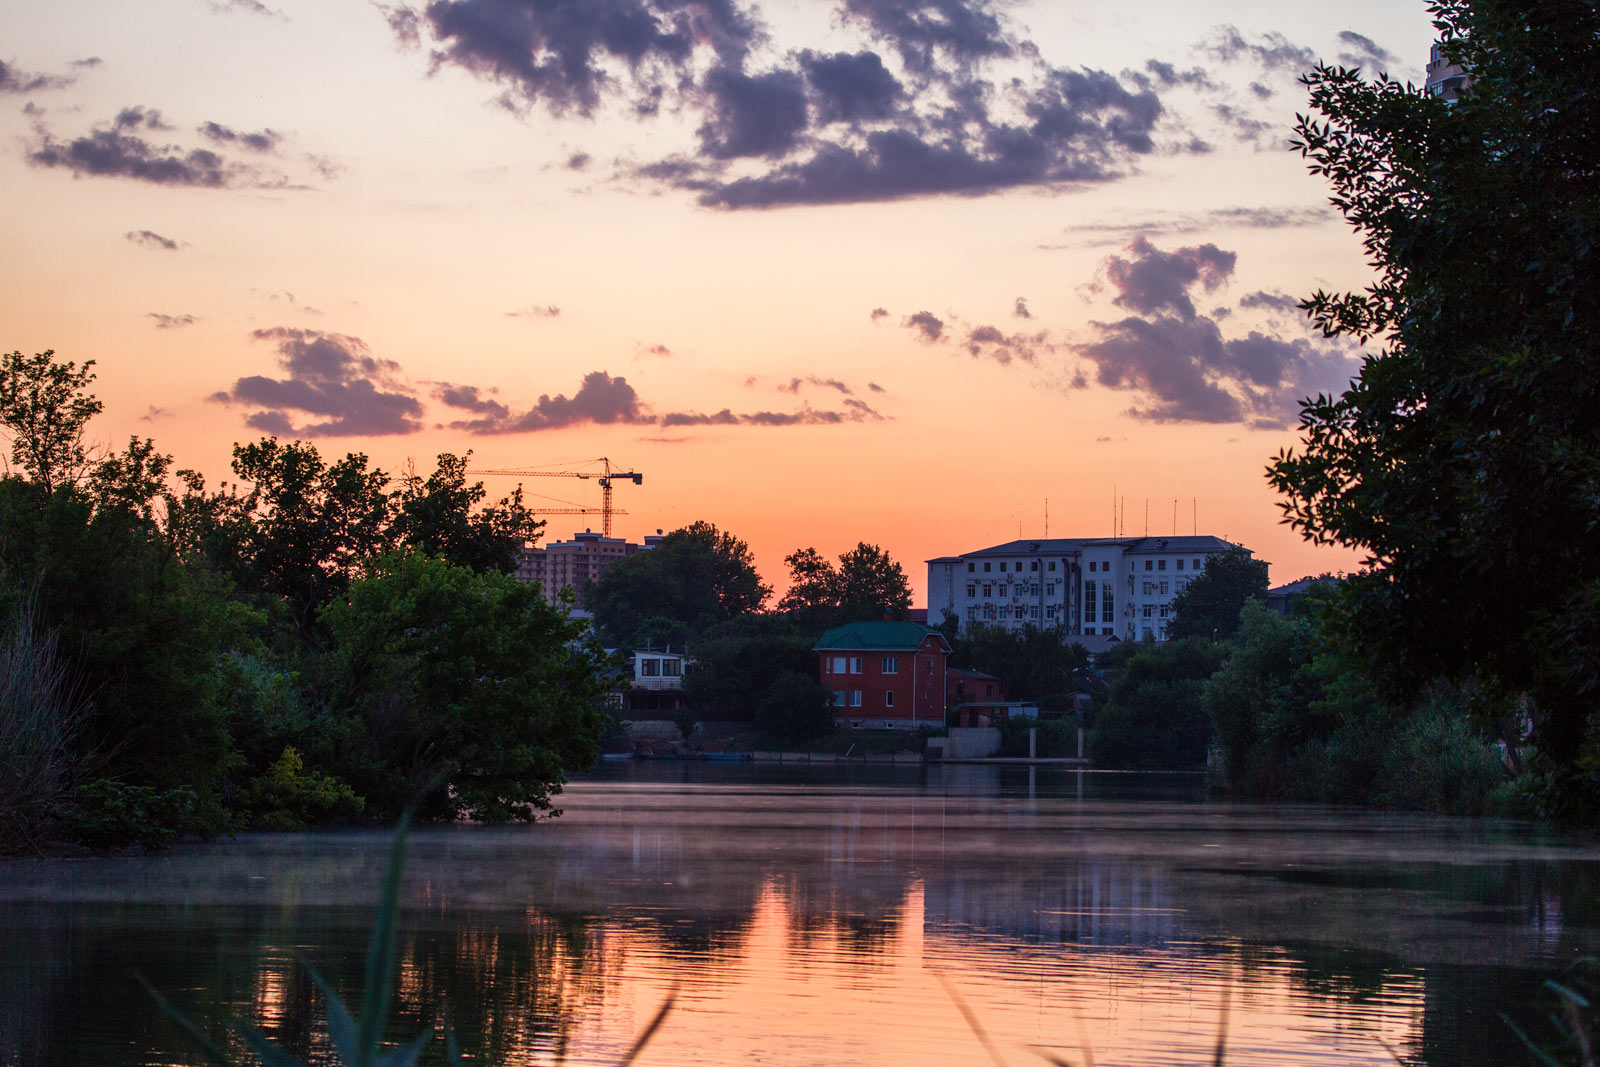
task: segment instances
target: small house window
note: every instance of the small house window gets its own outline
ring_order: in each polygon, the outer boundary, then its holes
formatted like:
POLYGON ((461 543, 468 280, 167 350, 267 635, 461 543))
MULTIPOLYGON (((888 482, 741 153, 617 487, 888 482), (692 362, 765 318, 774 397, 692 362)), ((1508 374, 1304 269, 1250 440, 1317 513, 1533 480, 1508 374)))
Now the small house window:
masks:
POLYGON ((862 690, 851 690, 849 694, 849 705, 852 707, 858 707, 862 706, 862 690))
POLYGON ((1160 571, 1165 571, 1167 568, 1167 559, 1159 559, 1157 569, 1160 571))
POLYGON ((883 657, 881 667, 883 674, 898 674, 898 657, 889 656, 891 657, 883 657))
POLYGON ((850 657, 849 662, 849 674, 862 674, 862 662, 861 657, 850 657))
POLYGON ((1185 560, 1181 558, 1176 560, 1176 570, 1184 570, 1185 560))
POLYGON ((1153 568, 1153 561, 1148 559, 1144 561, 1144 569, 1147 571, 1151 571, 1153 568))
POLYGON ((984 572, 987 573, 991 571, 991 563, 985 560, 984 568, 984 572))
POLYGON ((644 659, 640 661, 640 675, 643 677, 656 677, 660 675, 661 671, 661 660, 652 658, 650 659, 644 659))
POLYGON ((885 707, 894 707, 894 691, 887 691, 885 694, 885 707))

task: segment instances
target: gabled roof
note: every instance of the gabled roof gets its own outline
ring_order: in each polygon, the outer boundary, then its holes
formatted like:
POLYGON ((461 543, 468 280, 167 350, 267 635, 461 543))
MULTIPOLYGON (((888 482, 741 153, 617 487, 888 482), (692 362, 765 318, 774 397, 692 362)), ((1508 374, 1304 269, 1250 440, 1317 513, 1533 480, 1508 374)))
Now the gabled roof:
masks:
POLYGON ((833 628, 825 632, 813 647, 813 651, 916 651, 930 634, 936 637, 945 651, 949 653, 950 647, 943 633, 938 629, 914 622, 891 621, 887 622, 856 622, 833 628))

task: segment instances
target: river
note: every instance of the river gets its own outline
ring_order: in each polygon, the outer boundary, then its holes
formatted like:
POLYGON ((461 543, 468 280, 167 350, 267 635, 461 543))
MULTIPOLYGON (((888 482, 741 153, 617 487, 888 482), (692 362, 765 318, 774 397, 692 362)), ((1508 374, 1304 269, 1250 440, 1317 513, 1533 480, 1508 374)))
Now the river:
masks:
MULTIPOLYGON (((1209 1064, 1220 1033, 1231 1065, 1424 1063, 1436 1067, 1529 1060, 1502 1013, 1533 1027, 1543 1015, 1541 983, 1600 946, 1600 850, 1527 824, 1316 808, 1202 802, 1196 779, 1010 767, 794 767, 693 763, 608 764, 567 787, 562 818, 532 826, 426 828, 412 833, 404 882, 397 1040, 420 1028, 445 1002, 475 1064, 612 1064, 670 995, 673 1007, 638 1062, 643 1067, 870 1065, 1080 1064, 1209 1064)), ((321 1004, 300 960, 309 960, 354 997, 391 835, 365 831, 248 835, 148 856, 0 862, 0 1064, 116 1067, 202 1062, 131 977, 136 971, 200 1020, 248 1019, 296 1055, 329 1064, 321 1004)))

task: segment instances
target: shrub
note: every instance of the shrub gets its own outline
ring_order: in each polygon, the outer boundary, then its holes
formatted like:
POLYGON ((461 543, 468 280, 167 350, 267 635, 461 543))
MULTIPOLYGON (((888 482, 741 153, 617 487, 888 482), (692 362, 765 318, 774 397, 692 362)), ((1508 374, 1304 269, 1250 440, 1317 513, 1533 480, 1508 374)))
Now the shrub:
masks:
POLYGON ((299 830, 309 824, 329 822, 359 814, 364 807, 364 800, 345 782, 334 776, 306 770, 300 753, 291 746, 284 749, 279 759, 268 768, 267 772, 251 781, 244 797, 244 810, 251 824, 273 830, 299 830))
POLYGON ((180 787, 159 792, 149 786, 134 786, 100 778, 79 790, 73 807, 66 812, 63 820, 68 838, 102 852, 137 844, 149 852, 165 848, 181 835, 199 831, 196 821, 197 798, 194 790, 180 787))

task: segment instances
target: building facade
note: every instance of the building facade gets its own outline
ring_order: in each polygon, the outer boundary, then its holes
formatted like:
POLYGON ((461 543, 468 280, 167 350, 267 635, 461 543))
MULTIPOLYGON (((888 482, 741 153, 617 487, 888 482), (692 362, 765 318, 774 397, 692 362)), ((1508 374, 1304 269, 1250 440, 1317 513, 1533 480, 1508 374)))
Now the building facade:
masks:
POLYGON ((832 693, 836 721, 854 728, 879 729, 941 727, 945 724, 946 667, 951 648, 943 633, 925 625, 909 622, 857 622, 826 631, 814 647, 819 656, 819 679, 832 693))
POLYGON ((943 620, 947 613, 955 618, 960 631, 976 623, 1016 630, 1030 625, 1043 629, 1060 627, 1067 635, 1139 640, 1146 636, 1165 641, 1174 598, 1203 571, 1209 558, 1241 547, 1212 535, 1163 537, 1023 540, 928 561, 928 620, 943 620))
POLYGON ((621 538, 609 538, 585 529, 568 541, 555 541, 543 546, 525 545, 516 575, 520 580, 539 583, 544 599, 557 604, 561 590, 571 588, 575 599, 575 605, 581 609, 583 588, 587 582, 598 579, 613 562, 629 555, 654 548, 663 538, 659 531, 656 535, 646 537, 643 544, 633 544, 621 538))

